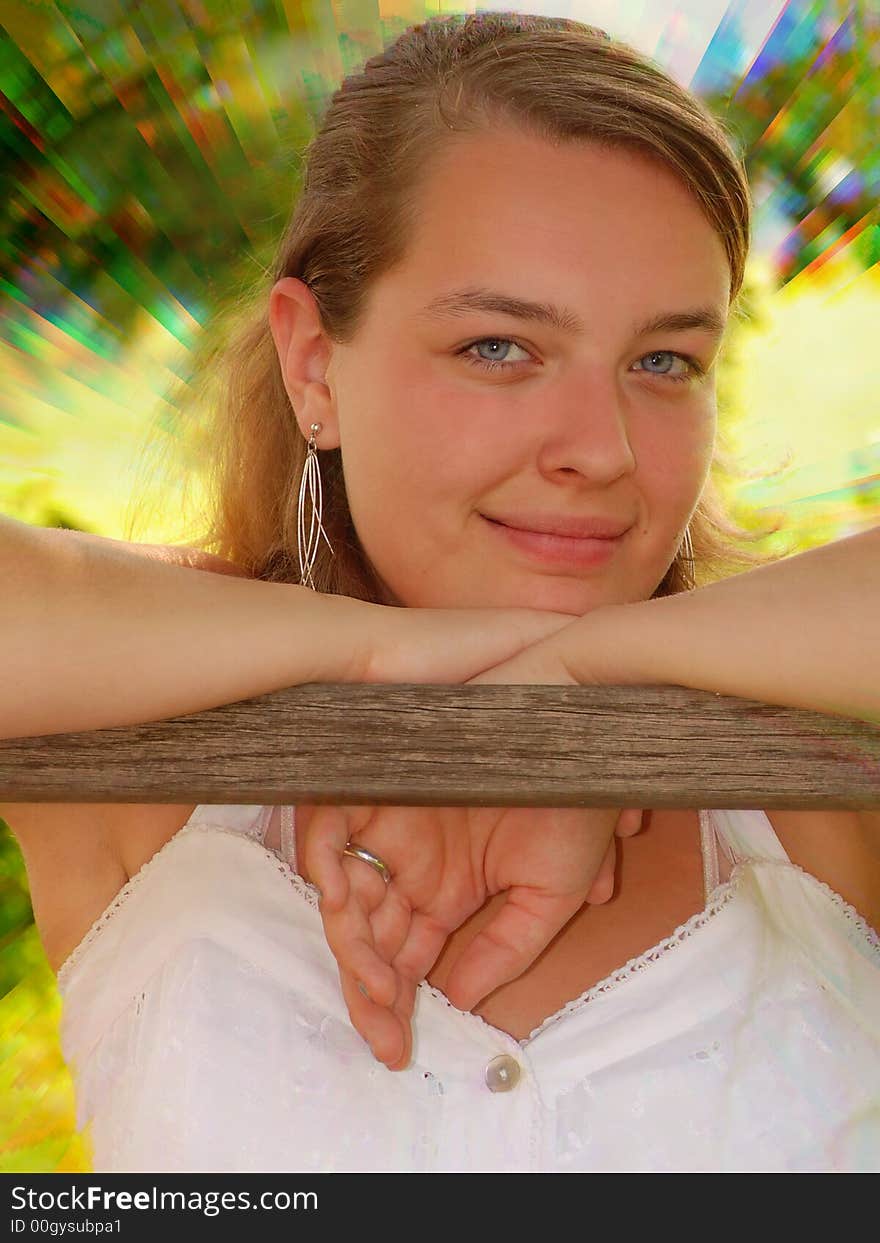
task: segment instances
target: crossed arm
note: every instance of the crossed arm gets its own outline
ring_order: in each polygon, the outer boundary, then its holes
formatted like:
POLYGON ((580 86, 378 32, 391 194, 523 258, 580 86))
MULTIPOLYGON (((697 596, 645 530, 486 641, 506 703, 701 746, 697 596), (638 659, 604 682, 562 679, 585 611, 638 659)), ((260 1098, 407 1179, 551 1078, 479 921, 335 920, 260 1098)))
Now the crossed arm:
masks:
MULTIPOLYGON (((538 683, 537 672, 557 673, 548 680, 612 684, 671 684, 880 723, 880 525, 869 530, 682 594, 643 602, 605 606, 567 623, 561 615, 545 614, 529 642, 523 624, 510 648, 516 654, 482 677, 485 681, 538 683)), ((48 531, 0 517, 0 568, 11 591, 6 620, 11 643, 21 634, 40 643, 43 657, 50 642, 57 647, 75 624, 77 642, 90 640, 104 606, 98 587, 118 612, 125 609, 127 627, 140 639, 134 620, 157 598, 160 606, 173 588, 169 579, 131 572, 132 561, 163 563, 173 575, 178 567, 196 568, 227 577, 248 578, 246 573, 226 560, 194 548, 128 543, 80 533, 48 531), (50 596, 71 584, 77 598, 66 598, 68 621, 52 631, 44 616, 54 613, 50 596), (67 553, 81 550, 97 554, 83 571, 67 553), (83 588, 85 578, 96 591, 91 599, 83 588), (34 575, 24 572, 30 561, 38 563, 34 575), (23 611, 16 618, 18 586, 23 611)), ((204 592, 190 601, 186 578, 175 579, 178 617, 221 615, 225 629, 240 620, 254 626, 266 615, 273 624, 279 610, 290 627, 293 607, 289 593, 296 592, 300 614, 314 601, 321 633, 327 633, 328 619, 323 610, 332 599, 280 584, 249 584, 236 615, 238 596, 204 592)), ((390 621, 402 611, 364 607, 336 646, 347 646, 349 638, 378 628, 362 624, 371 612, 383 616, 385 664, 401 636, 390 636, 390 621)), ((463 617, 485 628, 489 612, 503 622, 514 612, 521 621, 531 610, 427 610, 446 625, 463 617)), ((394 681, 392 668, 376 669, 375 664, 353 680, 394 681)), ((34 730, 30 733, 94 727, 77 719, 73 724, 34 730)), ((0 736, 23 736, 15 721, 0 731, 0 736)), ((8 675, 30 676, 9 658, 8 675)), ((246 693, 253 694, 258 675, 249 669, 246 693)), ((281 686, 284 671, 273 668, 270 680, 281 686)), ((309 671, 326 678, 326 673, 296 669, 300 681, 309 671)), ((278 646, 277 624, 269 637, 278 646)))
MULTIPOLYGON (((4 519, 0 562, 9 588, 6 696, 0 704, 0 736, 21 736, 155 719, 204 708, 299 681, 325 680, 532 683, 671 684, 880 722, 880 527, 679 596, 602 608, 575 620, 523 610, 388 610, 281 584, 221 582, 224 576, 247 578, 235 566, 194 549, 126 544, 73 533, 33 531, 4 519), (132 669, 136 653, 140 698, 118 700, 116 668, 132 669), (336 645, 293 642, 293 604, 301 634, 334 634, 336 645), (369 661, 360 652, 365 634, 379 636, 369 661), (303 651, 323 653, 324 665, 304 666, 303 651), (94 556, 75 556, 77 541, 94 548, 94 556), (60 596, 66 601, 64 617, 51 605, 60 596), (216 572, 181 575, 180 566, 216 572), (217 660, 228 649, 236 659, 217 660)), ((846 895, 848 883, 866 895, 862 911, 871 922, 880 922, 880 808, 848 814, 844 833, 813 819, 808 855, 795 860, 846 895)), ((585 860, 581 902, 615 829, 610 820, 594 830, 593 861, 585 860)), ((584 842, 584 826, 574 826, 567 841, 584 842)))

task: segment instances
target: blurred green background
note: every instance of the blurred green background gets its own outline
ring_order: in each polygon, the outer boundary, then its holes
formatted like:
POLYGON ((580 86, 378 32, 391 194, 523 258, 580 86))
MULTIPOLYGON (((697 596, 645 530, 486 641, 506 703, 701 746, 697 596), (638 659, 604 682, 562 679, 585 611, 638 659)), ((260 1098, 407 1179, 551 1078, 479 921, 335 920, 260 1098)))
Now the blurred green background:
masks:
MULTIPOLYGON (((31 522, 156 543, 189 538, 181 480, 197 488, 198 466, 184 446, 177 402, 200 331, 218 307, 268 264, 300 183, 301 154, 339 80, 411 24, 435 13, 491 10, 359 0, 251 0, 189 0, 185 3, 79 0, 77 5, 0 0, 0 154, 4 192, 0 201, 0 512, 31 522), (151 471, 159 451, 179 463, 177 480, 151 471)), ((776 515, 782 526, 768 541, 806 549, 880 522, 880 215, 879 16, 874 3, 686 2, 598 1, 519 8, 587 21, 633 43, 708 100, 728 124, 746 159, 756 204, 755 235, 741 318, 732 333, 718 377, 722 425, 752 472, 728 494, 736 516, 747 527, 776 515)), ((71 1083, 57 1048, 58 996, 33 924, 24 868, 7 825, 0 825, 0 1171, 88 1170, 88 1143, 75 1132, 71 1083)))

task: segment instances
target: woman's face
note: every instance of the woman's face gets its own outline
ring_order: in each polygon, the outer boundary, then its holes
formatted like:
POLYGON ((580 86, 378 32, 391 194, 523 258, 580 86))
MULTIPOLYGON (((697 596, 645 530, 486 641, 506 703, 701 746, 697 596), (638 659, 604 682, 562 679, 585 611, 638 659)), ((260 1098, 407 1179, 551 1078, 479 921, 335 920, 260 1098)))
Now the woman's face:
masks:
MULTIPOLYGON (((363 326, 353 343, 330 346, 319 449, 340 445, 352 518, 364 548, 394 602, 419 607, 525 606, 580 615, 601 604, 649 599, 676 553, 705 481, 713 451, 716 416, 713 366, 728 309, 729 270, 722 242, 676 176, 642 155, 580 143, 557 146, 509 129, 457 138, 436 163, 422 191, 417 231, 404 262, 374 284, 363 326), (626 529, 622 537, 602 542, 563 534, 593 518, 626 529), (555 308, 570 324, 490 305, 501 297, 555 308), (482 304, 458 305, 463 291, 481 295, 482 304)), ((315 410, 294 402, 306 435, 315 410)))

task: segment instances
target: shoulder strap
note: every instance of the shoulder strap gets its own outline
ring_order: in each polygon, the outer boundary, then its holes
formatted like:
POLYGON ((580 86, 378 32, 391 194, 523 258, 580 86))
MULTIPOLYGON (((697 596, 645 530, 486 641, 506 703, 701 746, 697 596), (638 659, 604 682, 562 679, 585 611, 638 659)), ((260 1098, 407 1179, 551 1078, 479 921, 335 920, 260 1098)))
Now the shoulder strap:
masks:
POLYGON ((735 861, 746 859, 755 859, 767 861, 791 862, 764 811, 756 809, 713 809, 711 814, 722 841, 730 851, 735 861))
POLYGON ((283 806, 281 810, 280 851, 284 860, 293 871, 297 871, 295 832, 295 808, 291 806, 283 806))

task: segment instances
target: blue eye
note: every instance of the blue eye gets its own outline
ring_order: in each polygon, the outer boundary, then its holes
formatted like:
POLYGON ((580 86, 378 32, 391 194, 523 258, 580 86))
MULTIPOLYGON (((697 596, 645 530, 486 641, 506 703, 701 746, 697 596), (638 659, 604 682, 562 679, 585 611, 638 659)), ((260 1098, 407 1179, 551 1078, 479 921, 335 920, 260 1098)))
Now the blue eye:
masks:
POLYGON ((510 339, 489 337, 477 340, 462 348, 459 352, 469 363, 488 371, 511 368, 517 364, 507 362, 502 359, 488 359, 473 355, 469 352, 477 347, 488 345, 496 347, 512 347, 525 350, 515 342, 510 339))
MULTIPOLYGON (((704 368, 692 357, 672 351, 651 351, 639 359, 633 370, 675 382, 685 381, 704 375, 704 368)), ((488 337, 476 340, 456 352, 470 364, 486 371, 510 370, 517 366, 518 362, 508 362, 505 357, 486 358, 470 352, 485 346, 492 346, 498 354, 504 355, 512 347, 529 353, 512 339, 488 337)))
POLYGON ((650 366, 636 365, 633 369, 643 371, 647 374, 665 377, 675 381, 689 380, 692 376, 701 374, 701 369, 695 361, 687 356, 670 351, 655 351, 645 355, 637 361, 640 365, 649 362, 650 366), (681 364, 681 368, 677 371, 673 371, 673 366, 677 363, 681 364))

